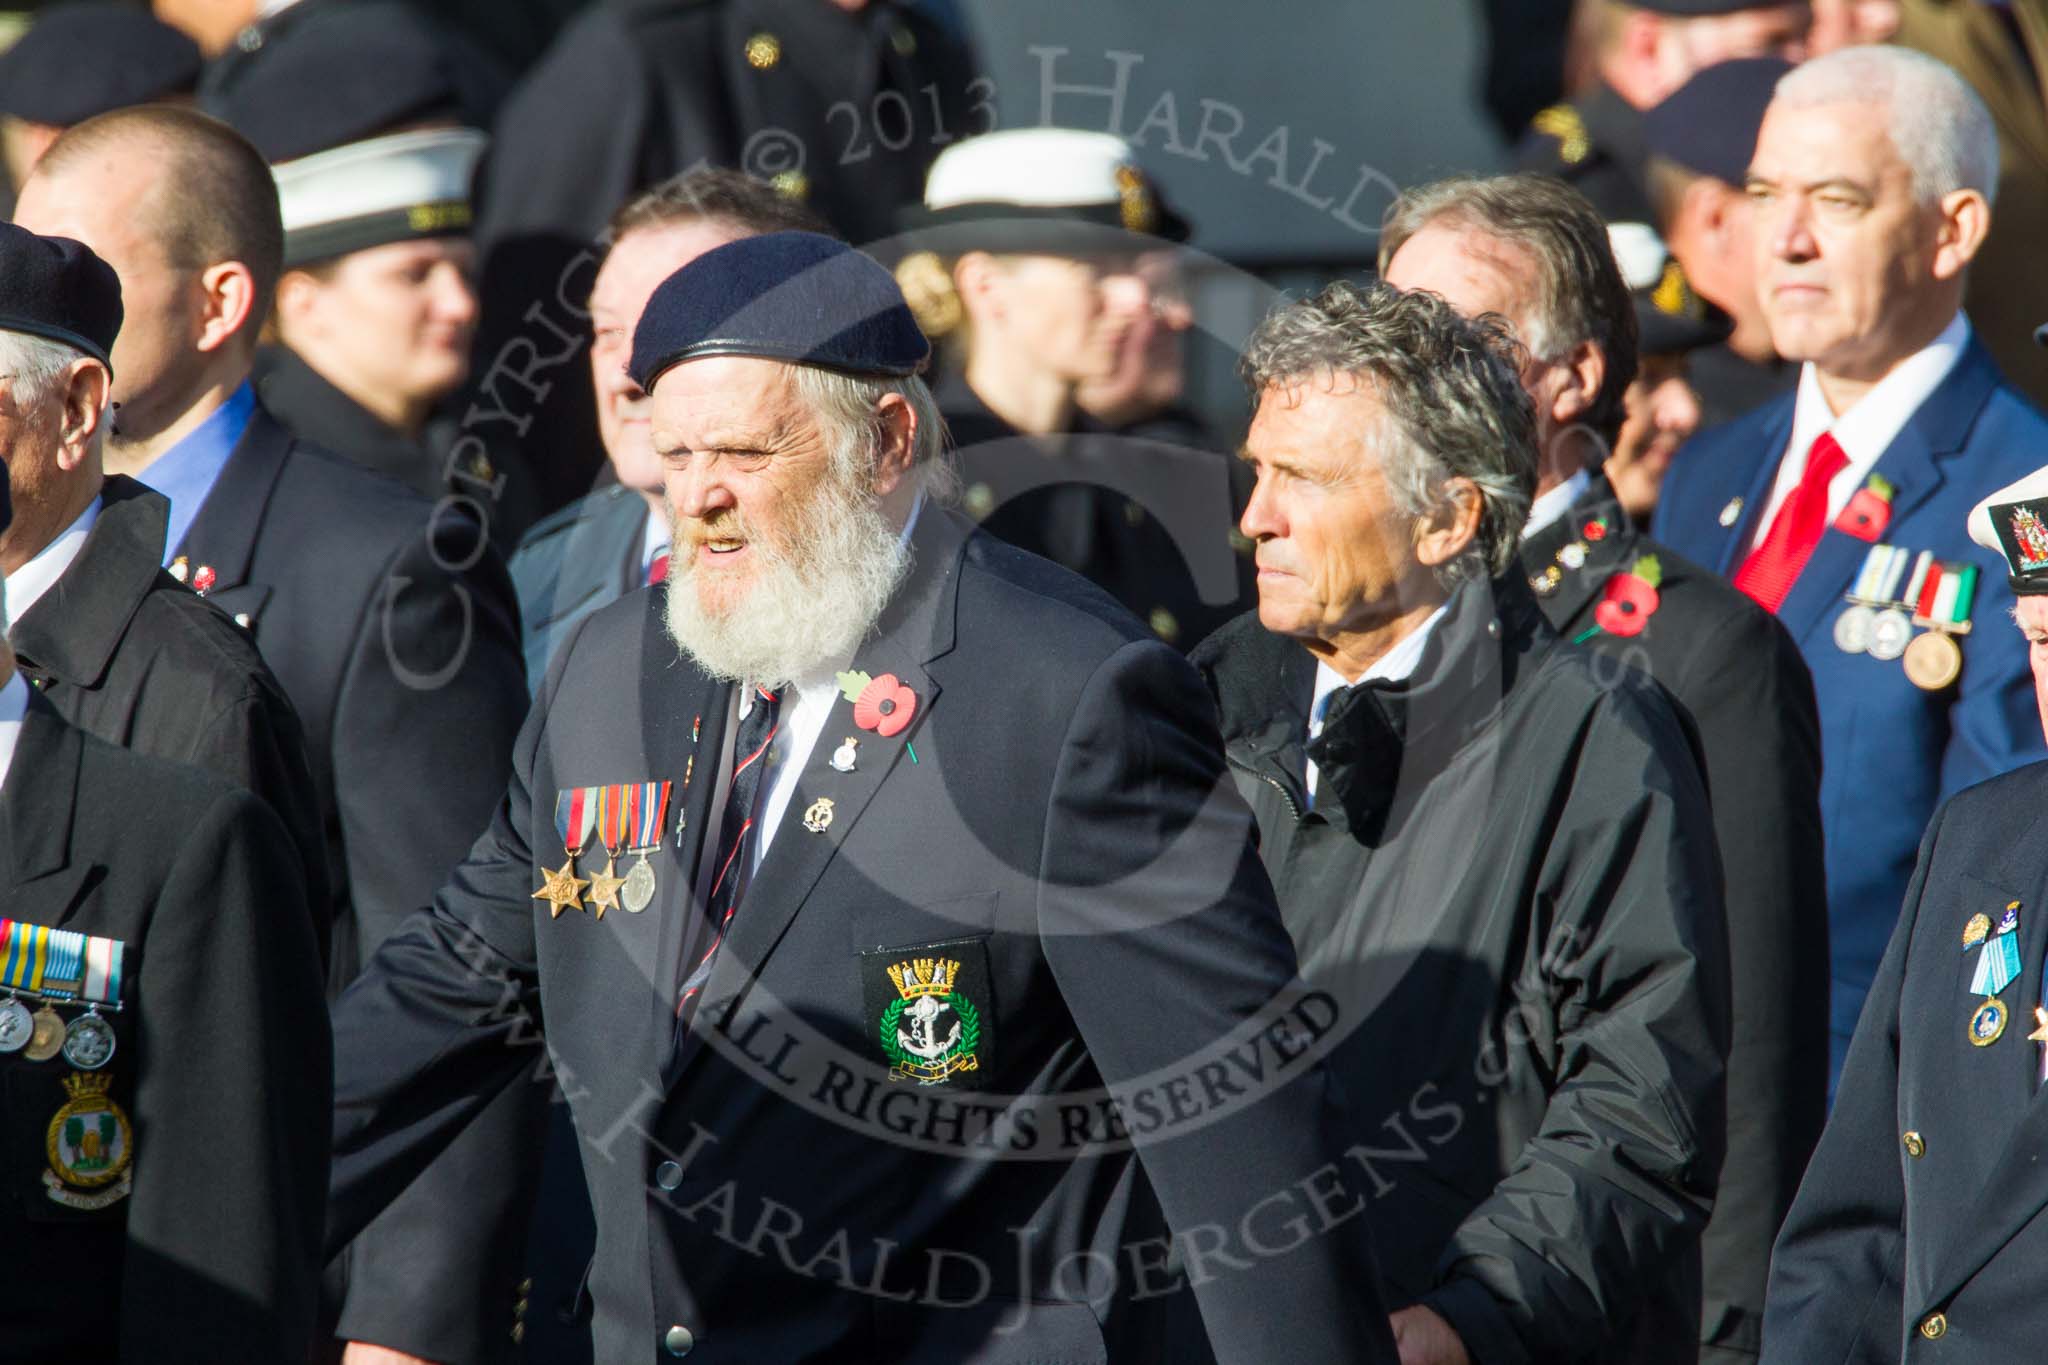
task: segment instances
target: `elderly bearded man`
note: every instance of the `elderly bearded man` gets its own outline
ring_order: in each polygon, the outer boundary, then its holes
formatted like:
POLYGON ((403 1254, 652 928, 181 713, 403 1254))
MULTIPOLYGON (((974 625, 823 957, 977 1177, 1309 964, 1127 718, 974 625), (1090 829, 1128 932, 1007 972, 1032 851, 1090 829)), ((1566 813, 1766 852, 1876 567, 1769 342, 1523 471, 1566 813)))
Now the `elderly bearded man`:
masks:
POLYGON ((1174 1238, 1214 1347, 1227 1359, 1262 1359, 1278 1338, 1312 1360, 1392 1360, 1366 1236, 1367 1176, 1348 1155, 1318 1041, 1334 1026, 1325 997, 1300 998, 1293 952, 1252 849, 1197 676, 1138 622, 1078 577, 979 534, 926 492, 942 466, 936 409, 917 373, 929 350, 888 272, 828 237, 781 231, 708 250, 656 290, 637 325, 630 371, 647 393, 676 533, 669 580, 593 613, 559 649, 517 751, 502 809, 431 908, 390 940, 339 1008, 336 1228, 345 1235, 441 1150, 460 1163, 464 1121, 517 1077, 529 1014, 544 1034, 578 1125, 599 1235, 590 1280, 597 1360, 1090 1361, 1158 1359, 1174 1238), (1266 1073, 1253 1084, 1208 1053, 1233 1053, 1266 1073))
POLYGON ((1335 1054, 1382 1223, 1402 1234, 1381 1244, 1403 1362, 1692 1361, 1698 1349, 1699 1240, 1719 1166, 1728 984, 1719 860, 1700 770, 1671 706, 1648 677, 1562 645, 1540 614, 1514 558, 1536 480, 1535 422, 1506 334, 1489 321, 1464 321, 1438 296, 1339 284, 1273 313, 1250 341, 1243 365, 1258 404, 1244 451, 1258 478, 1240 527, 1257 545, 1259 605, 1195 652, 1220 705, 1228 761, 1262 828, 1261 849, 1311 985, 1331 993, 1349 1027, 1335 1054))

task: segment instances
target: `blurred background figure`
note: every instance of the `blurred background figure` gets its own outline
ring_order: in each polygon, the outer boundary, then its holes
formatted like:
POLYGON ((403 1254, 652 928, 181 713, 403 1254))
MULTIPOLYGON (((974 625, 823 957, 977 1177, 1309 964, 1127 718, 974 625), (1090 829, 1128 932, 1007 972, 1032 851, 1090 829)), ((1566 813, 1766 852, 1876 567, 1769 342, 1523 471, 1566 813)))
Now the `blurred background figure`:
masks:
POLYGON ((1076 406, 1094 421, 1120 434, 1208 447, 1213 440, 1198 415, 1182 402, 1186 389, 1186 339, 1196 320, 1179 250, 1155 250, 1138 253, 1131 268, 1147 289, 1148 307, 1132 315, 1118 348, 1116 366, 1107 377, 1084 379, 1075 390, 1076 406))
POLYGON ((191 38, 133 5, 109 0, 76 0, 40 10, 27 32, 0 56, 0 151, 6 170, 5 202, 11 204, 13 194, 45 150, 66 127, 125 105, 180 99, 190 96, 200 75, 201 55, 191 38))
POLYGON ((1707 66, 1737 58, 1772 54, 1794 61, 1803 57, 1812 8, 1806 3, 1755 4, 1741 0, 1582 0, 1578 33, 1587 47, 1594 79, 1590 88, 1569 102, 1543 110, 1533 120, 1517 151, 1517 166, 1560 176, 1582 191, 1609 221, 1651 221, 1652 207, 1645 180, 1642 115, 1707 66))
POLYGON ((1692 287, 1733 322, 1727 340, 1695 350, 1691 377, 1701 400, 1706 426, 1734 419, 1791 390, 1798 370, 1778 357, 1758 293, 1753 211, 1744 188, 1760 125, 1777 81, 1793 67, 1774 56, 1730 61, 1704 69, 1644 117, 1654 224, 1692 287))
POLYGON ((1624 415, 1603 467, 1619 504, 1632 522, 1646 527, 1674 453, 1701 425, 1700 399, 1688 379, 1690 359, 1702 349, 1724 342, 1732 328, 1728 317, 1704 301, 1691 287, 1683 271, 1660 238, 1643 224, 1610 225, 1609 233, 1623 281, 1632 293, 1639 337, 1639 366, 1623 396, 1624 415))
POLYGON ((1124 603, 1163 639, 1186 650, 1235 613, 1243 587, 1231 548, 1231 470, 1220 454, 1116 435, 1079 406, 1086 385, 1108 385, 1126 415, 1136 416, 1171 387, 1171 375, 1144 377, 1151 356, 1132 367, 1133 332, 1159 333, 1145 257, 1159 255, 1159 242, 1185 240, 1189 226, 1159 196, 1126 142, 1110 135, 1059 129, 1025 129, 970 139, 947 149, 933 166, 922 206, 905 214, 913 251, 898 264, 898 277, 927 335, 942 343, 934 391, 956 444, 966 511, 992 533, 1081 573, 1124 603))
POLYGON ((456 394, 468 375, 477 324, 472 189, 488 139, 479 129, 491 110, 447 34, 395 0, 331 7, 322 0, 302 0, 307 17, 248 54, 231 78, 202 89, 202 106, 246 135, 276 170, 286 228, 286 264, 255 370, 256 390, 270 412, 303 439, 398 479, 428 498, 458 495, 486 513, 492 538, 507 554, 535 515, 531 482, 521 467, 498 465, 481 440, 464 440, 456 394))
MULTIPOLYGON (((473 129, 442 128, 394 134, 302 158, 275 168, 285 229, 285 269, 278 282, 270 333, 276 343, 259 354, 255 383, 266 406, 301 437, 401 480, 429 498, 444 495, 450 483, 433 451, 450 443, 445 435, 430 441, 426 427, 438 404, 466 377, 477 312, 471 277, 469 182, 486 137, 473 129)), ((487 484, 491 471, 481 465, 467 472, 487 484)))
POLYGON ((608 473, 596 436, 586 370, 574 362, 587 321, 579 311, 599 254, 593 248, 611 210, 635 192, 699 165, 739 168, 807 205, 849 241, 865 244, 892 233, 897 208, 917 201, 930 161, 947 142, 994 128, 993 85, 979 79, 955 35, 918 5, 883 0, 656 0, 587 5, 513 91, 497 121, 480 191, 478 232, 483 310, 474 381, 476 410, 488 415, 479 432, 496 451, 519 450, 539 482, 540 513, 579 498, 608 473))
POLYGON ((2038 268, 2042 243, 2048 240, 2048 100, 2041 77, 2048 60, 2048 0, 1908 0, 1901 6, 1895 42, 1946 62, 1973 88, 1991 112, 1999 145, 1999 197, 1991 231, 1966 280, 1965 305, 1979 336, 2012 384, 2039 406, 2048 407, 2048 372, 2030 346, 2033 327, 2048 314, 2048 276, 2038 268))
POLYGON ((1812 0, 1813 21, 1808 38, 1809 55, 1820 56, 1847 46, 1888 41, 1899 31, 1903 17, 1901 0, 1812 0))

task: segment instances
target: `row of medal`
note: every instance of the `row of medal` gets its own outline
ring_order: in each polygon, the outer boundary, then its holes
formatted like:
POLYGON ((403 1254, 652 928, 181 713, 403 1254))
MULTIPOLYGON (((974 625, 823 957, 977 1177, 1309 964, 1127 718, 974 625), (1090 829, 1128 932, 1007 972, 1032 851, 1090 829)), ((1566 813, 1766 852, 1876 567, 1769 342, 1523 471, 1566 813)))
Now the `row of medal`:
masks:
POLYGON ((606 908, 620 908, 635 915, 646 910, 658 893, 657 877, 649 856, 661 843, 672 783, 658 781, 561 789, 556 797, 555 820, 568 860, 560 871, 544 871, 544 885, 534 898, 549 900, 551 917, 558 917, 564 909, 591 911, 601 920, 606 908), (577 862, 594 837, 606 852, 606 867, 586 878, 577 876, 577 862), (616 874, 620 851, 639 857, 623 878, 616 874))
POLYGON ((120 1010, 125 944, 119 940, 0 918, 0 1054, 21 1053, 26 1060, 43 1063, 61 1054, 69 1064, 85 1072, 100 1069, 112 1059, 117 1044, 114 1029, 100 1009, 120 1010), (66 1021, 58 1006, 83 1008, 66 1021))
POLYGON ((1835 619, 1834 641, 1842 651, 1888 661, 1902 658, 1906 677, 1923 690, 1939 691, 1953 684, 1961 673, 1962 653, 1956 637, 1968 634, 1979 569, 1972 563, 1938 561, 1929 550, 1916 554, 1902 547, 1875 543, 1844 598, 1850 605, 1835 619))

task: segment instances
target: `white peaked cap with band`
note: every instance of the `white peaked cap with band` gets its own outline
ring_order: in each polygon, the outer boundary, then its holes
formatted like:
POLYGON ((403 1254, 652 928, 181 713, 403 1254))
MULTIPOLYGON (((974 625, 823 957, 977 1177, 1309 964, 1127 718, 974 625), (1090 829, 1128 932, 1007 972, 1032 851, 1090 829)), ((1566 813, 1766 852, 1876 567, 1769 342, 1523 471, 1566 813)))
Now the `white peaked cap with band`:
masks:
POLYGON ((487 135, 473 128, 447 127, 415 130, 373 138, 283 163, 274 168, 285 235, 285 265, 298 267, 374 246, 421 237, 468 233, 472 223, 471 188, 476 166, 487 144, 487 135))

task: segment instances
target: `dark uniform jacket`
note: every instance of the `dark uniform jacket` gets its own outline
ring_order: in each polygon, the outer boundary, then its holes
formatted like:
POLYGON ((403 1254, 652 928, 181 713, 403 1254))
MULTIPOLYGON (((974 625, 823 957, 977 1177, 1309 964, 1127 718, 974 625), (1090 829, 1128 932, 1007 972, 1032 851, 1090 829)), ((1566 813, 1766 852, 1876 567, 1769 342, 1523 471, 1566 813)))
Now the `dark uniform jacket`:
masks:
POLYGON ((641 557, 650 510, 644 497, 617 484, 610 484, 540 520, 526 534, 508 566, 517 593, 529 687, 537 691, 555 652, 584 618, 646 582, 641 557))
POLYGON ((805 200, 850 241, 862 245, 896 234, 896 210, 921 200, 927 167, 947 142, 995 128, 995 90, 938 22, 895 0, 876 0, 855 14, 815 0, 608 0, 585 7, 520 83, 500 113, 480 180, 477 229, 483 310, 472 377, 480 421, 468 428, 498 450, 516 449, 539 482, 541 514, 588 492, 603 461, 583 347, 590 332, 586 302, 598 260, 591 247, 614 212, 634 193, 698 165, 740 168, 805 200))
POLYGON ((1454 1326, 1472 1358, 1489 1364, 1573 1360, 1688 1363, 1697 1357, 1699 1249, 1721 1159, 1729 994, 1719 869, 1705 790, 1683 733, 1665 697, 1639 672, 1601 673, 1590 655, 1559 644, 1519 579, 1459 587, 1406 683, 1371 682, 1336 693, 1319 739, 1304 752, 1316 661, 1301 645, 1243 616, 1195 653, 1219 704, 1230 770, 1258 818, 1262 852, 1310 986, 1330 992, 1347 1024, 1334 1058, 1370 1170, 1390 1306, 1426 1303, 1454 1326), (1305 793, 1305 755, 1319 765, 1313 810, 1305 793))
POLYGON ((298 716, 246 633, 226 615, 161 569, 169 506, 160 494, 117 474, 102 483, 102 510, 69 568, 7 631, 23 674, 67 720, 111 744, 207 769, 263 798, 284 822, 300 864, 323 962, 328 949, 331 907, 324 825, 298 716))
MULTIPOLYGON (((466 849, 503 789, 513 740, 527 705, 510 586, 498 557, 460 514, 441 514, 404 487, 296 440, 260 406, 179 547, 193 574, 214 570, 209 599, 247 627, 301 717, 324 820, 334 903, 331 987, 338 990, 406 913, 424 904, 466 849)), ((484 1164, 412 1190, 358 1247, 342 1332, 435 1359, 471 1359, 504 1341, 512 1323, 522 1222, 516 1172, 484 1164)), ((523 1094, 507 1098, 499 1123, 517 1126, 523 1094)))
POLYGON ((1592 89, 1573 101, 1539 111, 1515 152, 1516 169, 1553 175, 1580 189, 1608 222, 1634 221, 1654 224, 1658 221, 1649 198, 1645 170, 1648 156, 1643 135, 1643 115, 1603 81, 1596 81, 1592 89))
POLYGON ((1828 1059, 1827 951, 1818 717, 1809 673, 1796 645, 1777 619, 1728 584, 1630 527, 1604 476, 1595 474, 1588 489, 1560 519, 1523 541, 1520 561, 1549 623, 1565 639, 1585 643, 1610 668, 1633 666, 1661 683, 1697 734, 1712 798, 1714 829, 1723 859, 1734 1024, 1727 1070, 1728 1148, 1716 1204, 1703 1241, 1705 1360, 1753 1357, 1759 1348, 1768 1251, 1824 1122, 1828 1059), (1606 603, 1614 576, 1631 574, 1648 556, 1661 573, 1656 606, 1635 634, 1623 634, 1633 622, 1606 603))
POLYGON ((1253 595, 1251 562, 1233 550, 1233 462, 1222 454, 1152 437, 1114 433, 1079 414, 1070 432, 1044 439, 1025 436, 990 410, 957 371, 939 381, 934 392, 955 448, 966 510, 990 533, 1077 572, 1112 595, 1165 641, 1187 651, 1244 608, 1253 595))
MULTIPOLYGON (((0 918, 119 940, 125 945, 119 1012, 108 1012, 116 1047, 104 1067, 83 1073, 59 1056, 33 1063, 22 1050, 0 1054, 0 1240, 8 1249, 0 1286, 0 1360, 10 1365, 123 1361, 302 1365, 313 1330, 328 1149, 330 1038, 301 872, 285 830, 266 804, 208 773, 127 752, 82 734, 33 693, 0 801, 0 918), (56 1122, 82 1076, 112 1084, 66 1114, 81 1130, 56 1122), (89 1131, 99 1139, 98 1172, 83 1159, 89 1131)), ((84 1011, 57 1006, 67 1023, 84 1011)))
POLYGON ((431 501, 459 497, 467 515, 486 520, 492 542, 507 554, 533 519, 533 489, 517 467, 501 471, 478 440, 464 440, 453 414, 434 416, 417 440, 393 429, 340 390, 288 348, 268 345, 258 350, 251 378, 261 406, 300 440, 316 448, 336 454, 401 483, 431 501))
POLYGON ((392 938, 340 1005, 334 1226, 343 1236, 426 1159, 470 1160, 466 1118, 530 1065, 535 1020, 576 1116, 599 1229, 591 1279, 597 1360, 913 1362, 1159 1360, 1157 1317, 1172 1299, 1166 1223, 1181 1231, 1202 1316, 1222 1356, 1365 1362, 1394 1358, 1369 1252, 1359 1172, 1346 1163, 1329 1077, 1313 1050, 1330 1017, 1324 997, 1304 997, 1196 678, 1180 658, 1087 584, 927 506, 912 536, 915 567, 852 666, 911 689, 907 727, 890 737, 862 727, 842 696, 834 707, 679 1039, 677 989, 703 940, 689 899, 727 737, 732 691, 677 655, 656 592, 638 592, 590 617, 559 655, 524 732, 503 808, 431 909, 392 938), (671 780, 655 899, 643 912, 553 913, 534 893, 537 875, 566 861, 553 810, 566 787, 671 780), (939 977, 959 1071, 919 1073, 905 1017, 939 977), (850 772, 829 762, 843 735, 859 741, 850 772))
POLYGON ((1962 791, 1942 808, 1927 831, 1901 914, 1852 1041, 1830 1119, 1779 1239, 1772 1265, 1763 1358, 1767 1365, 1965 1360, 2029 1362, 2043 1358, 2042 1265, 2048 1257, 2048 1164, 2048 1099, 2037 1086, 2043 1044, 2032 1041, 2048 946, 2048 764, 2035 764, 1962 791), (2009 906, 2016 912, 2017 974, 1996 996, 1997 1011, 1973 985, 1981 947, 1965 935, 1980 914, 1992 937, 2009 906))

